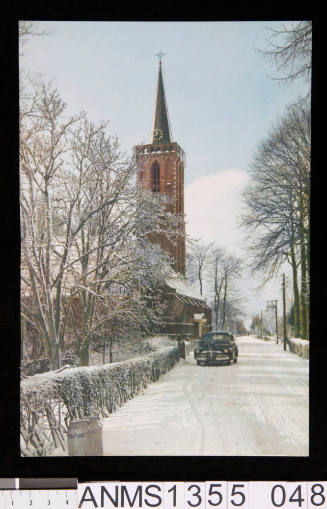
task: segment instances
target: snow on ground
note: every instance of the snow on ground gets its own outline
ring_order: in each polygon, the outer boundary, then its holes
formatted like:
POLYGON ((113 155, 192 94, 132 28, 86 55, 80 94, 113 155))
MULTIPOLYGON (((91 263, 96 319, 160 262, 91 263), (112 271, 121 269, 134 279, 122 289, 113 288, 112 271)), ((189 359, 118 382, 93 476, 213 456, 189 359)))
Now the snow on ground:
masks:
POLYGON ((104 454, 112 456, 163 455, 174 455, 279 456, 308 456, 308 370, 309 362, 289 352, 284 352, 282 343, 278 345, 251 337, 236 338, 239 346, 239 362, 230 366, 196 366, 192 352, 186 360, 182 360, 168 373, 118 410, 103 422, 104 454))
POLYGON ((156 349, 167 346, 176 346, 176 341, 170 339, 169 336, 161 335, 157 335, 146 339, 146 341, 152 348, 156 349))

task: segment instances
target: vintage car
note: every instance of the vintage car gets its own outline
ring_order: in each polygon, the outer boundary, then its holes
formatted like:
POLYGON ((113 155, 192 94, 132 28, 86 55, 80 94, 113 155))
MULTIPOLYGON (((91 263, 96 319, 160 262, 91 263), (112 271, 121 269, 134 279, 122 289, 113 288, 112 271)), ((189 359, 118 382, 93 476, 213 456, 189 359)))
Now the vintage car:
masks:
POLYGON ((222 331, 205 333, 194 349, 194 357, 199 365, 217 364, 223 362, 230 364, 232 362, 236 363, 238 358, 238 348, 233 336, 231 333, 222 331))

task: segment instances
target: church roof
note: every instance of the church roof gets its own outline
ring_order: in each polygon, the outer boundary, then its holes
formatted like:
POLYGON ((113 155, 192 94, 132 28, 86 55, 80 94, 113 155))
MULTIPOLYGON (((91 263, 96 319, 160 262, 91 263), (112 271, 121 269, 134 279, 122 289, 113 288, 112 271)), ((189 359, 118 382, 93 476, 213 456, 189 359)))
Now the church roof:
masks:
POLYGON ((177 274, 173 269, 170 274, 166 279, 166 283, 169 287, 173 289, 179 294, 184 296, 193 298, 204 301, 204 297, 197 291, 185 277, 178 273, 177 274))
POLYGON ((155 142, 169 143, 172 141, 171 138, 170 128, 168 116, 168 112, 166 104, 165 94, 163 82, 161 60, 160 58, 159 65, 159 70, 158 77, 156 98, 155 107, 155 113, 153 129, 152 136, 152 143, 155 142))

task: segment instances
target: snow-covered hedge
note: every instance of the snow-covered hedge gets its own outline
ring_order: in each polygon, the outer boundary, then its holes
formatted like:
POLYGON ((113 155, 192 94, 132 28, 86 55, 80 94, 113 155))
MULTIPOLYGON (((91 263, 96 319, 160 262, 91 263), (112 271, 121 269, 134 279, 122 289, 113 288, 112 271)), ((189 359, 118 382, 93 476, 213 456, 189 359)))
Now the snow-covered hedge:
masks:
POLYGON ((59 372, 51 372, 34 376, 21 382, 21 449, 23 455, 45 456, 57 449, 66 450, 66 435, 70 420, 89 416, 106 417, 125 402, 130 399, 173 367, 180 357, 178 346, 160 346, 159 350, 144 356, 117 363, 98 366, 72 368, 59 372))
POLYGON ((304 359, 309 359, 309 341, 307 340, 296 338, 290 338, 288 341, 290 351, 296 354, 301 357, 306 358, 304 359))

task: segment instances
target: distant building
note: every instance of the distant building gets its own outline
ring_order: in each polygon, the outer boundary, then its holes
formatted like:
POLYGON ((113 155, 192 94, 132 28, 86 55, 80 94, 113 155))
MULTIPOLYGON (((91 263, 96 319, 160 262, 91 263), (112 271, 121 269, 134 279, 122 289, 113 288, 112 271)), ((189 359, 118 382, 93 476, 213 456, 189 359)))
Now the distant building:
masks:
MULTIPOLYGON (((177 142, 172 141, 164 88, 162 72, 161 54, 159 54, 159 68, 152 139, 151 143, 134 147, 139 169, 138 174, 138 184, 146 189, 166 197, 167 210, 173 213, 180 214, 183 220, 179 228, 180 233, 185 234, 184 207, 184 171, 186 163, 184 152, 177 142)), ((203 298, 190 284, 185 278, 185 240, 181 236, 174 245, 162 233, 151 240, 159 245, 172 256, 175 275, 168 279, 164 295, 167 303, 167 310, 165 318, 165 325, 160 332, 177 335, 201 336, 204 329, 211 325, 211 310, 203 298)))

